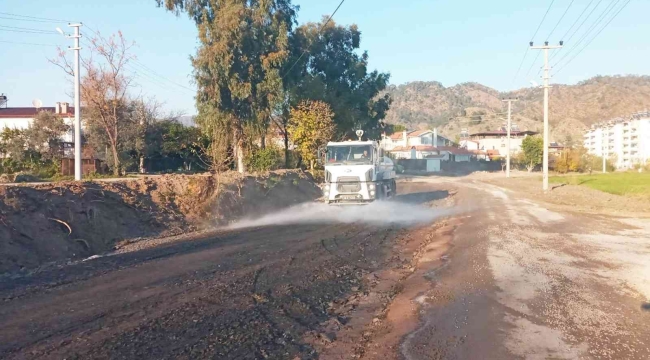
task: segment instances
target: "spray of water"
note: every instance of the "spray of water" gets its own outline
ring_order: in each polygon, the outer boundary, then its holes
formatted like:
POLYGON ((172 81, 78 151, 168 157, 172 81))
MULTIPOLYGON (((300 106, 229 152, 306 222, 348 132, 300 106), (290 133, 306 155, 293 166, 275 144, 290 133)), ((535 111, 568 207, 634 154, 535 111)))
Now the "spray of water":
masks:
POLYGON ((238 229, 252 227, 298 224, 359 223, 378 226, 386 226, 395 225, 406 226, 430 223, 438 218, 449 215, 455 211, 451 208, 434 208, 413 204, 394 202, 383 202, 379 201, 366 205, 333 206, 320 203, 305 203, 253 219, 244 219, 229 226, 230 229, 238 229))

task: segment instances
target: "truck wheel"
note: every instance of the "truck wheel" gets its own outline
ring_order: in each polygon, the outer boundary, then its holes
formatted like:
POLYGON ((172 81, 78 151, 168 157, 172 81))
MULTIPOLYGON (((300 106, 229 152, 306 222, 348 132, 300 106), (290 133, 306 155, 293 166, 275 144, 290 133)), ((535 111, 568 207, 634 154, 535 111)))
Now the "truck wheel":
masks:
POLYGON ((391 196, 393 197, 397 195, 397 189, 395 180, 392 180, 391 185, 391 196))

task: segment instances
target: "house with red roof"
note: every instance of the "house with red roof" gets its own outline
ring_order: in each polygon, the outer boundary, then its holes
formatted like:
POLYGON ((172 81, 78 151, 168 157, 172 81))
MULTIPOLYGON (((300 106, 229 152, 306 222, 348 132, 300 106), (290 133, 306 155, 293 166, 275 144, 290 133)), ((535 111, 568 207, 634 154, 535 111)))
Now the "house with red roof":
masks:
POLYGON ((47 111, 59 115, 67 124, 71 125, 71 131, 62 138, 63 142, 74 142, 73 129, 75 109, 66 102, 57 102, 54 107, 0 107, 0 132, 5 128, 18 129, 27 129, 35 117, 42 111, 47 111))
POLYGON ((383 148, 389 151, 393 150, 396 147, 407 147, 424 145, 433 146, 451 146, 455 145, 454 142, 443 136, 437 133, 437 129, 432 130, 418 130, 398 132, 390 135, 386 135, 382 136, 382 144, 383 148))

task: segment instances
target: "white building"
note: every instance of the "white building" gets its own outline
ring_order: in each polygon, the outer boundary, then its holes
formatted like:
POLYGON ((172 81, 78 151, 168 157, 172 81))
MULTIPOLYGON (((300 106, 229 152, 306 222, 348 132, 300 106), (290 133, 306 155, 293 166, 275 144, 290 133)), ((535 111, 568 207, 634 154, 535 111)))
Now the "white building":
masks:
POLYGON ((70 132, 64 136, 62 140, 67 143, 72 143, 74 140, 74 108, 69 106, 68 102, 57 102, 54 107, 0 107, 0 132, 5 128, 18 129, 27 129, 35 117, 42 111, 48 111, 59 115, 71 128, 70 132))
POLYGON ((596 124, 584 133, 583 144, 589 153, 598 156, 605 156, 607 159, 614 160, 615 166, 619 169, 630 169, 636 164, 646 164, 650 159, 650 112, 633 114, 629 117, 613 119, 608 121, 596 124))
MULTIPOLYGON (((499 156, 503 157, 507 156, 507 129, 500 129, 496 131, 489 131, 470 134, 468 139, 462 140, 461 143, 466 149, 474 151, 482 151, 486 152, 491 151, 491 153, 498 151, 499 156)), ((537 132, 529 131, 511 130, 510 135, 510 144, 511 154, 515 154, 521 151, 522 141, 528 136, 532 136, 538 134, 537 132)))
POLYGON ((390 151, 397 147, 409 148, 413 146, 420 146, 424 145, 431 146, 453 146, 454 142, 447 138, 438 134, 436 129, 432 130, 422 130, 398 132, 391 135, 382 137, 382 146, 388 151, 390 151))

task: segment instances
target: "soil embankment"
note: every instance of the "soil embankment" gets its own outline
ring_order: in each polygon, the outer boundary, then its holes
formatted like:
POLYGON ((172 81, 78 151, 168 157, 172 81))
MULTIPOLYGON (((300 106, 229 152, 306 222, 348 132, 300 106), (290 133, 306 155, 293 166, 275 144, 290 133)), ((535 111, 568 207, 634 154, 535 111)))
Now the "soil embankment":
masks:
POLYGON ((167 236, 229 223, 244 216, 255 216, 299 203, 316 199, 321 193, 309 174, 293 171, 282 171, 255 176, 247 176, 231 173, 217 175, 178 175, 160 176, 113 182, 92 182, 78 183, 72 182, 27 186, 0 186, 0 253, 4 254, 0 260, 0 273, 10 272, 33 268, 46 263, 68 259, 77 259, 110 251, 120 244, 133 242, 143 237, 156 237, 167 236))

